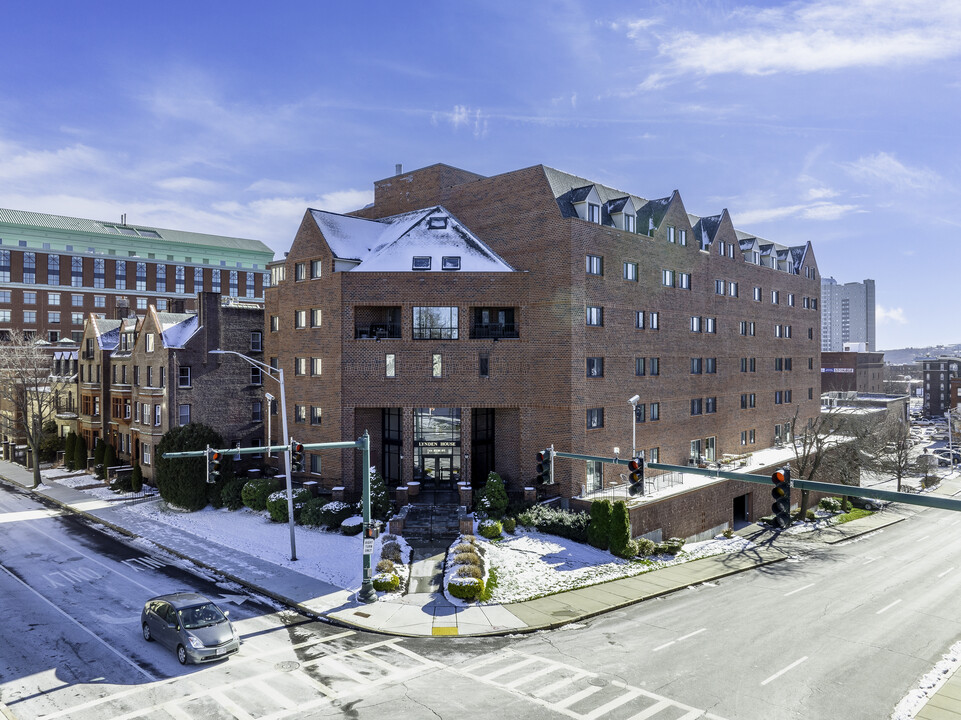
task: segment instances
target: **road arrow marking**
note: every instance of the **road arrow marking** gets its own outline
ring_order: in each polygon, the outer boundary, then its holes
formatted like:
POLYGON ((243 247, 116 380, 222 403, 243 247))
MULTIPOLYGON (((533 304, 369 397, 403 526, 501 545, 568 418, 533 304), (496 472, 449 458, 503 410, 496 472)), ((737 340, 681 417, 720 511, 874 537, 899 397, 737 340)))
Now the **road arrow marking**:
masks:
POLYGON ((249 598, 246 596, 233 595, 225 594, 221 594, 219 597, 225 602, 231 603, 239 606, 243 604, 249 598))

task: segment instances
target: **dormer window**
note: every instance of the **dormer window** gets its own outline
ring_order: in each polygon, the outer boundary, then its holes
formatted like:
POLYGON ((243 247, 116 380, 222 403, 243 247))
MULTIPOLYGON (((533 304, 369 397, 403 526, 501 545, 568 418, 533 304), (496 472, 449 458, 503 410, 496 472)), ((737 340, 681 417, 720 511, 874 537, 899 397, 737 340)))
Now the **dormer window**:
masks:
POLYGON ((599 224, 600 222, 600 204, 588 203, 588 221, 599 224))
POLYGON ((444 256, 442 259, 442 270, 461 270, 461 256, 444 256))
POLYGON ((412 270, 431 270, 431 256, 414 256, 412 263, 412 270))
POLYGON ((447 229, 447 224, 448 218, 445 216, 435 216, 429 218, 428 223, 428 229, 447 229))
POLYGON ((631 214, 624 214, 624 229, 628 232, 636 232, 636 216, 631 214))

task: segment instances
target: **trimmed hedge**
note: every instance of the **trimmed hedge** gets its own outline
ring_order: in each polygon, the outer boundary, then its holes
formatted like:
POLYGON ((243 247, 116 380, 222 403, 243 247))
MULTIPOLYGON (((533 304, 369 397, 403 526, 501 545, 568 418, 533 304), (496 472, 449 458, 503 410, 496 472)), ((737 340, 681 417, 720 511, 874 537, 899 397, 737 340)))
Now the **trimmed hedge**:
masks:
POLYGON ((532 527, 542 532, 559 536, 579 542, 587 542, 587 530, 590 520, 590 515, 585 512, 578 512, 558 509, 542 505, 536 505, 518 515, 518 522, 527 527, 532 527))
POLYGON ((613 504, 609 532, 610 553, 623 558, 629 558, 635 556, 635 549, 631 539, 631 528, 628 510, 625 501, 618 501, 613 504))
POLYGON ((610 545, 610 538, 612 511, 612 506, 609 499, 593 499, 590 508, 590 523, 587 529, 588 541, 592 546, 601 550, 607 550, 610 545))
POLYGON ((454 577, 449 582, 447 588, 451 596, 464 600, 471 601, 478 599, 484 593, 484 583, 482 579, 470 577, 454 577))
POLYGON ((221 489, 221 504, 229 510, 234 511, 244 507, 244 503, 242 494, 243 488, 247 481, 246 478, 235 478, 224 483, 221 489))
POLYGON ((242 488, 242 497, 244 505, 249 508, 256 511, 262 511, 266 510, 267 499, 271 494, 279 489, 279 482, 273 478, 256 478, 247 481, 242 488))
POLYGON ((399 576, 392 572, 383 572, 376 575, 372 578, 372 583, 375 590, 383 592, 394 592, 398 590, 400 586, 400 580, 399 576))
MULTIPOLYGON (((266 504, 267 509, 273 522, 288 522, 289 518, 288 511, 287 494, 286 489, 282 489, 270 494, 267 499, 266 504)), ((294 491, 293 500, 295 520, 299 514, 302 507, 311 499, 311 493, 307 490, 302 488, 294 491)))
POLYGON ((348 518, 341 524, 340 529, 342 534, 350 536, 356 535, 361 533, 363 529, 363 518, 359 516, 353 516, 348 518))
POLYGON ((500 522, 496 520, 488 519, 480 522, 479 527, 479 531, 480 535, 488 539, 497 539, 502 537, 502 526, 500 522))

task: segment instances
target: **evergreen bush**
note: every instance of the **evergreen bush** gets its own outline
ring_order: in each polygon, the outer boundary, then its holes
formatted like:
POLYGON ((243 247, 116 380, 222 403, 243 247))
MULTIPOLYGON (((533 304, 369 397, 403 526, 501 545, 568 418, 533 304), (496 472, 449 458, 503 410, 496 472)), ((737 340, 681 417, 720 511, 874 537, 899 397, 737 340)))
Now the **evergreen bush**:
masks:
MULTIPOLYGON (((165 453, 203 450, 207 447, 223 447, 224 441, 218 433, 208 426, 198 423, 189 424, 173 428, 166 432, 156 447, 154 453, 155 466, 154 481, 158 488, 163 499, 172 505, 192 511, 200 510, 209 503, 208 486, 206 480, 206 459, 202 457, 167 459, 163 457, 165 453)), ((233 476, 231 466, 228 462, 222 470, 222 478, 225 482, 233 476)))
POLYGON ((612 506, 609 499, 593 499, 590 508, 590 523, 587 529, 588 541, 592 546, 602 550, 607 550, 610 544, 610 540, 612 513, 612 506))
POLYGON ((479 533, 484 537, 488 539, 499 539, 502 535, 502 526, 499 521, 491 519, 487 519, 480 522, 479 527, 479 533))
POLYGON ((94 450, 94 464, 96 476, 101 479, 105 479, 105 475, 106 473, 104 465, 105 451, 106 444, 102 439, 98 438, 95 443, 94 450))
POLYGON ((656 543, 646 538, 639 538, 635 541, 636 555, 641 556, 648 556, 654 554, 658 547, 656 543))
POLYGON ((372 584, 375 590, 383 592, 396 592, 400 586, 400 579, 398 575, 392 572, 379 573, 372 578, 372 584))
POLYGON ((503 530, 509 534, 514 534, 516 529, 516 520, 512 517, 505 517, 502 522, 503 530))
POLYGON ((339 501, 330 501, 325 503, 320 507, 318 525, 325 527, 331 530, 335 530, 339 528, 344 520, 356 514, 357 510, 357 505, 346 503, 339 501))
POLYGON ((370 508, 371 518, 374 520, 386 521, 392 513, 392 503, 389 492, 383 477, 375 471, 375 467, 370 467, 370 508))
POLYGON ((341 523, 340 530, 342 534, 350 536, 356 535, 361 533, 363 529, 363 518, 359 516, 353 516, 348 518, 341 523))
POLYGON ((509 505, 509 499, 502 479, 497 472, 490 472, 484 488, 479 492, 475 506, 477 510, 492 518, 499 519, 503 517, 509 505))
POLYGON ((243 488, 246 482, 245 478, 234 478, 230 480, 222 483, 220 495, 220 505, 232 511, 238 510, 244 506, 242 494, 243 488))
POLYGON ((131 474, 131 491, 135 493, 141 493, 143 486, 143 480, 142 469, 139 463, 135 462, 131 474))
POLYGON ((475 600, 483 594, 484 590, 484 585, 483 580, 471 577, 454 577, 449 581, 447 589, 451 596, 461 599, 471 601, 475 600))
MULTIPOLYGON (((272 521, 275 522, 286 523, 289 519, 288 511, 287 494, 286 488, 274 492, 269 495, 265 503, 268 512, 272 521)), ((301 508, 311 499, 310 491, 302 488, 293 491, 293 500, 295 520, 299 516, 301 508)))
POLYGON ((536 505, 521 513, 518 517, 518 521, 526 527, 531 527, 543 532, 559 536, 579 542, 587 542, 587 530, 590 520, 590 515, 585 512, 570 511, 551 507, 544 505, 536 505))
POLYGON ((609 543, 610 552, 618 557, 629 558, 634 556, 633 547, 631 541, 631 529, 629 515, 625 501, 618 501, 613 504, 610 526, 609 543))
POLYGON ((72 429, 68 434, 65 442, 64 453, 64 467, 69 470, 74 470, 75 452, 77 436, 75 432, 72 429))
POLYGON ((107 443, 105 445, 102 462, 104 470, 104 477, 107 477, 108 469, 116 465, 117 463, 116 454, 112 444, 107 443))
POLYGON ((819 501, 819 506, 824 510, 828 512, 836 513, 841 511, 841 499, 837 497, 829 497, 823 498, 819 501))
POLYGON ((673 537, 657 545, 657 553, 676 555, 680 552, 684 544, 684 539, 673 537))
POLYGON ((86 470, 87 464, 87 449, 85 440, 82 435, 77 435, 74 448, 74 470, 86 470))
POLYGON ((58 451, 63 448, 63 440, 58 434, 58 428, 55 420, 48 420, 43 423, 39 449, 41 462, 51 462, 56 460, 58 451))
POLYGON ((249 508, 258 512, 266 510, 266 504, 268 496, 279 489, 280 483, 274 478, 254 478, 247 481, 244 485, 241 492, 244 505, 249 508))

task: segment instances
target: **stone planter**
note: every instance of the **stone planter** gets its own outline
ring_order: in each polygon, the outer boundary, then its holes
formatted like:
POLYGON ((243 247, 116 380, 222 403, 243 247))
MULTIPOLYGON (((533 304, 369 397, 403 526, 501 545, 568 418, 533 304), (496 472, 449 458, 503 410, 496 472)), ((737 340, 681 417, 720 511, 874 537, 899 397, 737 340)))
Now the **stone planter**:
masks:
POLYGON ((418 496, 420 489, 421 482, 413 481, 407 484, 407 490, 409 497, 413 498, 418 496))

